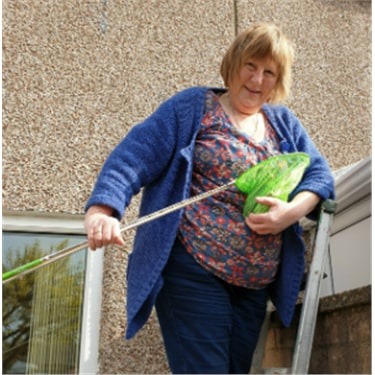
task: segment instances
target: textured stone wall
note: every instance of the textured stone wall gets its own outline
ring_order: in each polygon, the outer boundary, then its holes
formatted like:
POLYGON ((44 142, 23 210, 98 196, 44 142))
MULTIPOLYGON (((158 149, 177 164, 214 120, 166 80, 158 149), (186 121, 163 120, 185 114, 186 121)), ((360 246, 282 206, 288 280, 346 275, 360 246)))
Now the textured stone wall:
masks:
MULTIPOLYGON (((282 26, 295 44, 297 56, 294 72, 293 94, 288 103, 297 114, 334 170, 370 155, 371 111, 370 107, 371 57, 371 2, 355 0, 193 0, 189 1, 179 0, 3 0, 3 207, 9 210, 81 213, 101 165, 110 151, 133 125, 151 113, 162 100, 179 90, 192 85, 222 85, 219 73, 221 57, 236 32, 257 21, 273 21, 282 26)), ((100 373, 162 373, 168 371, 157 326, 154 316, 137 338, 130 342, 124 341, 125 318, 124 312, 126 253, 109 248, 106 254, 100 356, 100 373)), ((136 198, 127 213, 130 220, 136 216, 138 202, 136 198)), ((130 232, 127 250, 131 247, 132 236, 130 232)))
MULTIPOLYGON (((320 304, 308 374, 371 374, 371 287, 365 287, 332 296, 323 298, 320 304)), ((263 368, 291 368, 292 359, 299 320, 300 305, 299 304, 295 318, 290 328, 283 327, 276 315, 271 316, 270 328, 268 334, 263 364, 263 368)))
POLYGON ((10 209, 81 213, 96 176, 106 156, 133 125, 151 113, 161 101, 177 91, 191 85, 220 85, 218 67, 225 48, 234 35, 233 20, 233 4, 227 1, 129 0, 43 0, 4 0, 3 5, 3 130, 4 205, 10 209))

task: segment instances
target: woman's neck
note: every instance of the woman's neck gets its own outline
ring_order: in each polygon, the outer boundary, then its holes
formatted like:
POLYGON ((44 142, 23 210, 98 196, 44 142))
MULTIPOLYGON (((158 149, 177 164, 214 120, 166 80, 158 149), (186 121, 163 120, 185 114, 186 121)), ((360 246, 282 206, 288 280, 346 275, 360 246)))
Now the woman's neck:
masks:
POLYGON ((224 110, 227 114, 233 125, 240 131, 247 134, 255 139, 255 140, 260 141, 264 138, 265 130, 265 122, 263 114, 259 111, 251 113, 245 113, 240 111, 233 106, 231 99, 228 93, 226 93, 220 96, 220 102, 224 110))

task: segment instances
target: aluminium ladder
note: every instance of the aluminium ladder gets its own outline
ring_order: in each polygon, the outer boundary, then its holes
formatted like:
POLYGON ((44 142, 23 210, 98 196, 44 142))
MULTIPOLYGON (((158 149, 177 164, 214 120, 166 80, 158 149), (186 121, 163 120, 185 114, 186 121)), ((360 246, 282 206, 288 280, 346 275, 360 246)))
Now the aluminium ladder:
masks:
POLYGON ((270 302, 267 311, 265 321, 261 331, 260 340, 254 356, 252 369, 251 373, 282 374, 307 374, 308 372, 313 342, 318 311, 321 283, 324 273, 324 267, 329 247, 330 230, 336 207, 336 203, 332 200, 327 200, 322 203, 318 223, 313 249, 313 255, 307 280, 302 308, 294 350, 291 368, 279 368, 261 369, 261 365, 263 357, 271 313, 270 302))

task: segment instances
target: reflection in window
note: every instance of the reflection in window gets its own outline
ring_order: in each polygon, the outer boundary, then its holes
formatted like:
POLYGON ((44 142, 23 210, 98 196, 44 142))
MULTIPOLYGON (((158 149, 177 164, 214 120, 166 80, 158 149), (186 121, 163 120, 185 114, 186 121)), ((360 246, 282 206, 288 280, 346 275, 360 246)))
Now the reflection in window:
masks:
MULTIPOLYGON (((69 374, 78 374, 80 340, 80 331, 82 315, 85 263, 86 251, 80 251, 3 285, 3 374, 34 374, 38 373, 69 374)), ((3 236, 3 272, 7 271, 48 254, 78 243, 84 240, 84 236, 70 234, 68 238, 63 235, 5 232, 3 236)))

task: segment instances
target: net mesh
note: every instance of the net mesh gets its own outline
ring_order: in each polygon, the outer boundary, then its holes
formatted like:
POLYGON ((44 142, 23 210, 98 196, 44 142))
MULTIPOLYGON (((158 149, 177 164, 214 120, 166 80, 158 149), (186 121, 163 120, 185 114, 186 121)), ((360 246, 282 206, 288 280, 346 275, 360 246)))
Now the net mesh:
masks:
POLYGON ((290 193, 294 190, 300 181, 306 169, 310 163, 310 157, 305 153, 291 153, 289 154, 284 154, 271 157, 259 163, 248 170, 236 179, 235 185, 239 190, 247 195, 246 201, 243 210, 243 214, 246 218, 250 213, 263 213, 268 211, 269 206, 257 203, 256 197, 265 196, 272 197, 287 201, 290 193))

